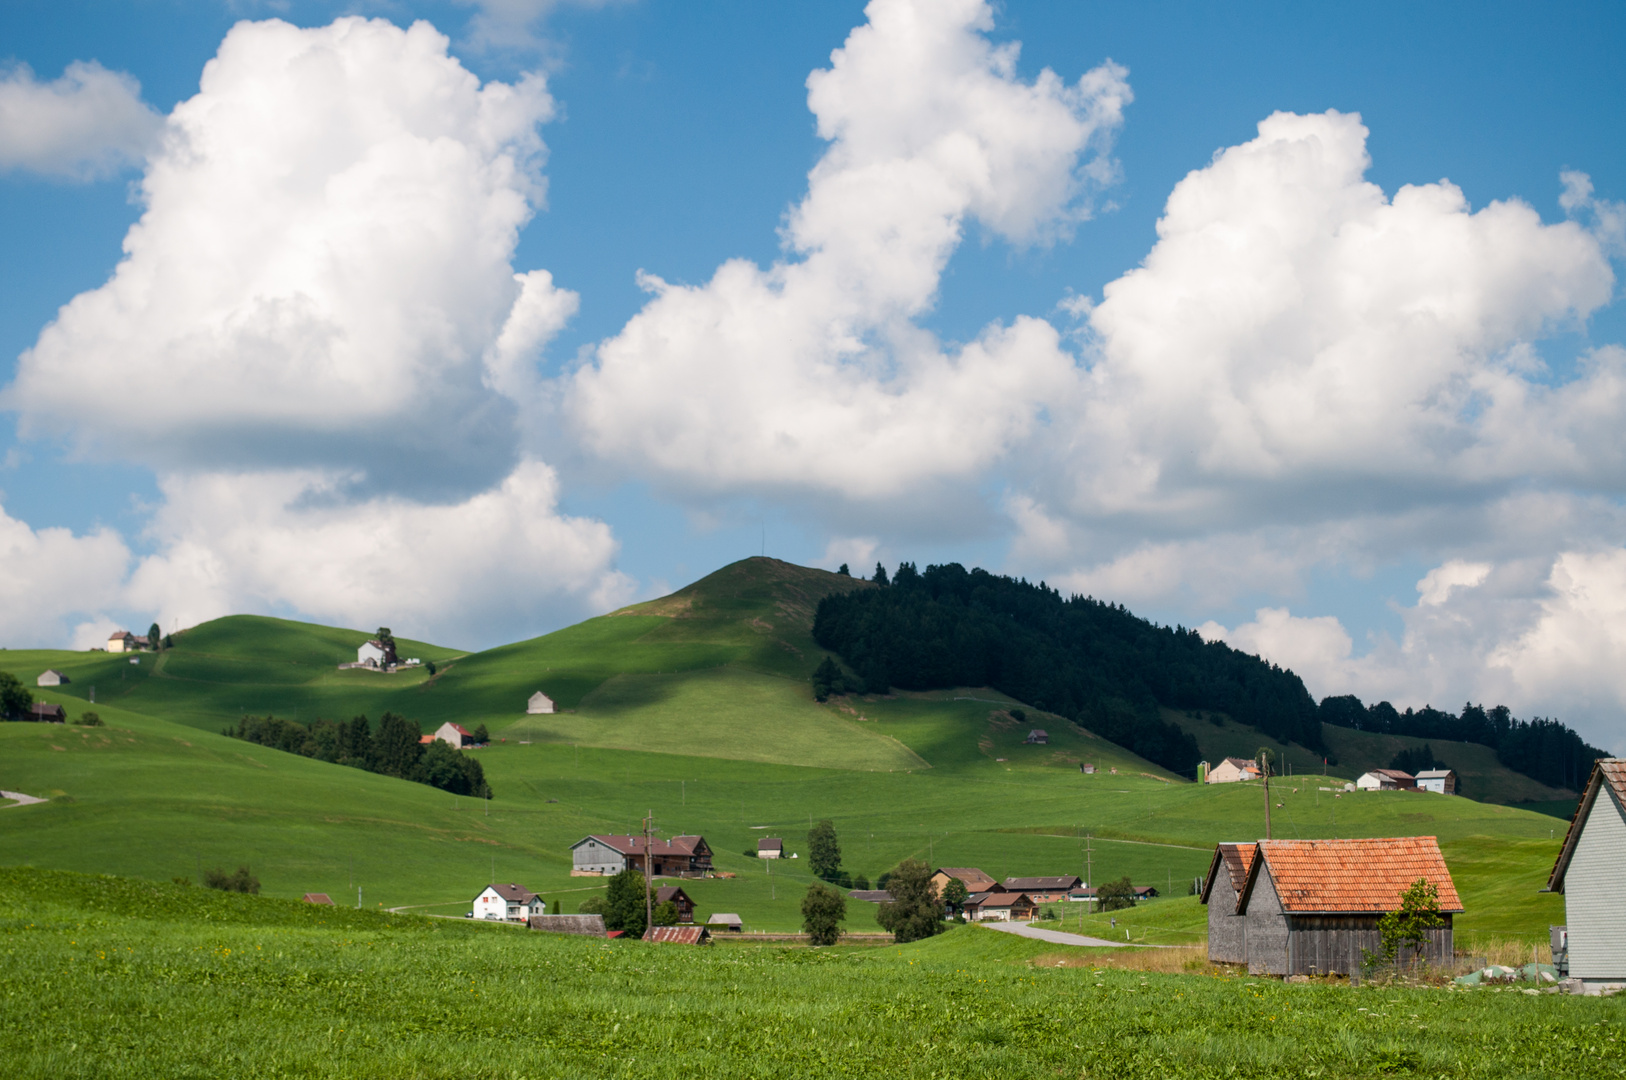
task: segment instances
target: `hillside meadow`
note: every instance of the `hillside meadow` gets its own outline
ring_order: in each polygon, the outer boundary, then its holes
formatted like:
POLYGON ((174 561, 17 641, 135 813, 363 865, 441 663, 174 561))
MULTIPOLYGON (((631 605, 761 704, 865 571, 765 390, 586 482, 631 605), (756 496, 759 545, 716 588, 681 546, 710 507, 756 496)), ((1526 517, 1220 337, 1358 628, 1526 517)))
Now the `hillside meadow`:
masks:
POLYGON ((0 869, 0 926, 10 972, 27 972, 0 991, 0 1054, 8 1077, 411 1077, 415 1080, 583 1076, 797 1077, 801 1076, 1366 1077, 1377 1075, 1618 1077, 1626 1074, 1621 1012, 1616 1001, 1512 992, 1305 985, 1093 967, 1099 951, 1066 949, 969 927, 909 946, 818 950, 742 945, 697 948, 579 939, 461 922, 353 911, 100 876, 0 869))

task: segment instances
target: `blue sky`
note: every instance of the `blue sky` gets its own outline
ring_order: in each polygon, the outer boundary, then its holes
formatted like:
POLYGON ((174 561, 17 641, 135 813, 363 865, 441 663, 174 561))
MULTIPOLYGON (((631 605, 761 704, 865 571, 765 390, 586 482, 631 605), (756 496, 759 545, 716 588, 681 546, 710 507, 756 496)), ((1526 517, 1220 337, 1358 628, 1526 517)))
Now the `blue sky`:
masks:
MULTIPOLYGON (((762 551, 802 563, 962 560, 1102 595, 1292 663, 1313 689, 1452 706, 1471 695, 1574 718, 1597 739, 1617 741, 1626 682, 1610 669, 1626 585, 1611 350, 1626 341, 1617 283, 1626 147, 1614 132, 1626 94, 1619 5, 1243 5, 1003 3, 932 40, 947 50, 1021 44, 1011 70, 902 59, 884 30, 838 71, 831 55, 885 6, 626 3, 20 3, 0 10, 10 112, 0 112, 0 384, 11 385, 0 422, 0 501, 24 577, 73 576, 72 595, 23 582, 8 599, 43 612, 0 627, 13 644, 92 637, 106 626, 258 609, 362 626, 386 622, 468 646, 544 631, 762 551), (544 85, 552 105, 532 104, 528 219, 497 259, 390 295, 383 275, 332 318, 352 332, 466 281, 546 270, 535 295, 549 327, 490 401, 475 371, 425 381, 387 366, 422 341, 359 358, 404 391, 359 403, 372 419, 345 429, 342 381, 307 385, 318 421, 302 417, 298 392, 257 373, 242 392, 286 403, 230 402, 231 378, 183 408, 196 383, 164 373, 189 319, 247 309, 251 294, 76 318, 56 343, 34 347, 63 304, 109 283, 128 231, 148 207, 139 184, 170 169, 152 266, 184 265, 200 235, 256 253, 277 240, 233 233, 246 209, 209 211, 208 185, 231 185, 228 169, 181 176, 151 126, 188 99, 234 24, 280 18, 313 35, 348 15, 437 28, 449 59, 485 84, 544 85), (853 188, 811 197, 809 171, 919 166, 956 169, 913 134, 939 122, 1027 176, 969 188, 942 216, 958 237, 910 263, 926 284, 834 268, 795 297, 772 267, 819 264, 813 251, 868 250, 874 221, 844 214, 853 188), (83 102, 84 147, 41 141, 38 91, 84 60, 138 80, 150 141, 130 150, 140 115, 83 102), (1001 143, 1003 119, 959 132, 943 111, 1012 108, 1047 68, 1060 78, 1031 141, 1001 143), (754 313, 712 276, 739 258, 754 264, 778 304, 754 313), (1370 164, 1299 175, 1271 147, 1335 145, 1370 164), (837 69, 828 113, 860 137, 823 139, 809 104, 808 73, 837 69), (1397 191, 1449 180, 1465 204, 1397 212, 1397 191), (455 531, 432 508, 508 537, 484 547, 412 540, 455 531), (392 557, 400 574, 437 576, 409 602, 366 576, 392 557), (973 370, 963 349, 1020 324, 1039 336, 997 347, 973 370), (1187 174, 1193 215, 1157 230, 1187 174), (772 418, 774 396, 801 394, 810 420, 772 418), (1535 217, 1498 224, 1480 212, 1495 202, 1523 204, 1535 217), (1110 60, 1124 69, 1085 94, 1067 89, 1110 60), (861 345, 821 354, 820 327, 839 327, 861 345), (795 235, 790 214, 806 200, 828 216, 795 235), (1259 124, 1277 112, 1313 118, 1265 138, 1259 124), (915 115, 897 102, 924 86, 939 106, 915 115), (998 422, 953 411, 983 392, 998 422), (707 333, 744 351, 711 362, 707 333), (1109 290, 1158 251, 1156 272, 1109 290), (459 511, 510 477, 509 495, 459 511), (656 300, 640 271, 679 287, 656 300), (850 374, 857 398, 818 389, 850 374), (661 348, 701 321, 687 352, 661 348), (1395 247, 1354 249, 1361 228, 1395 247), (1277 290, 1235 295, 1245 278, 1277 290), (227 505, 252 489, 257 509, 227 505)), ((266 85, 278 153, 294 155, 330 107, 292 80, 266 85)), ((377 58, 338 88, 368 117, 391 103, 377 58)), ((308 202, 268 235, 333 227, 344 210, 308 202)), ((465 353, 500 316, 474 302, 456 312, 465 353)), ((270 38, 244 39, 240 70, 252 79, 270 38)), ((353 274, 376 272, 384 255, 353 250, 353 274)))

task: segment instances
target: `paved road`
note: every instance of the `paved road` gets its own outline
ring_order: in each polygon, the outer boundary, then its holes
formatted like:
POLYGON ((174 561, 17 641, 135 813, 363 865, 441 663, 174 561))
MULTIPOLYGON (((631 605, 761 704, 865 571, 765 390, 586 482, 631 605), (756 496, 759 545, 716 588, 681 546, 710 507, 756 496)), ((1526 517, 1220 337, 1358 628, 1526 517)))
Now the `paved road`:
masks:
POLYGON ((18 792, 6 791, 0 790, 0 798, 15 800, 15 805, 26 805, 46 802, 46 799, 35 797, 18 792))
POLYGON ((1041 929, 1026 923, 1008 922, 983 922, 976 924, 986 928, 1058 944, 1097 947, 1125 947, 1129 942, 1113 941, 1072 933, 1041 929))

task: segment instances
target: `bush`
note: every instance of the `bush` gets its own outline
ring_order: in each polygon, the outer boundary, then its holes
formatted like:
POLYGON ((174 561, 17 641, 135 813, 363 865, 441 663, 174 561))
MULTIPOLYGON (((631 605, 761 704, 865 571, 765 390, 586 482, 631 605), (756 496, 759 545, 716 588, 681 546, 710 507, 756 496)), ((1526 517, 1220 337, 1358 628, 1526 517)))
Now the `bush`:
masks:
POLYGON ((676 926, 679 921, 679 911, 674 901, 665 901, 654 906, 653 913, 653 922, 655 926, 676 926))
POLYGON ((105 726, 99 715, 94 711, 86 711, 74 722, 76 725, 93 727, 98 726, 105 726))
POLYGON ((1120 910, 1134 907, 1136 903, 1136 895, 1130 877, 1126 875, 1120 879, 1108 882, 1099 887, 1098 896, 1101 902, 1100 910, 1104 912, 1120 910))
POLYGON ((838 941, 842 931, 839 924, 844 920, 846 911, 845 898, 836 890, 815 882, 810 884, 801 904, 804 931, 809 935, 810 943, 816 946, 834 945, 838 941))
POLYGON ((7 672, 0 671, 0 719, 9 720, 19 718, 33 705, 33 696, 15 676, 7 672))
POLYGON ((627 937, 640 938, 646 930, 645 885, 643 874, 630 867, 611 877, 606 894, 603 913, 607 930, 621 930, 627 937))
POLYGON ((204 875, 204 883, 206 887, 222 891, 250 894, 258 894, 260 890, 260 881, 250 873, 248 866, 241 866, 234 873, 228 874, 219 868, 207 870, 204 875))
POLYGON ((605 910, 605 897, 601 894, 596 894, 581 902, 577 911, 582 914, 603 914, 605 910))

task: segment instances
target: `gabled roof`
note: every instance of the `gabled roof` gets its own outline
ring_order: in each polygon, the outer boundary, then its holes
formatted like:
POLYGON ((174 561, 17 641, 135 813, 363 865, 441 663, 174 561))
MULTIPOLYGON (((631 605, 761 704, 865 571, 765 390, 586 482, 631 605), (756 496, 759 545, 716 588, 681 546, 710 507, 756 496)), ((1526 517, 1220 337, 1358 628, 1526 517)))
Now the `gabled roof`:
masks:
POLYGON ((783 841, 781 838, 769 837, 759 839, 757 847, 759 851, 768 850, 783 850, 783 841))
POLYGON ((660 886, 655 891, 655 903, 662 903, 670 901, 676 903, 679 897, 692 905, 693 901, 680 886, 660 886))
POLYGON ((1612 797, 1622 813, 1626 813, 1626 759, 1609 758, 1596 761, 1591 775, 1568 830, 1562 847, 1549 878, 1546 890, 1563 894, 1565 876, 1576 846, 1599 796, 1612 797))
POLYGON ((1005 891, 1016 893, 1031 891, 1040 891, 1047 892, 1061 890, 1069 890, 1081 884, 1081 879, 1076 876, 1054 876, 1050 877, 1013 877, 1005 879, 1001 886, 1005 891))
POLYGON ((733 925, 740 925, 742 921, 737 913, 714 913, 707 918, 706 924, 733 925))
POLYGON ((1453 770, 1447 769, 1433 769, 1431 770, 1424 770, 1415 774, 1415 779, 1436 778, 1445 778, 1453 775, 1453 770))
POLYGON ((455 732, 462 736, 473 738, 473 734, 458 723, 447 721, 442 727, 450 726, 455 732))
POLYGON ((327 893, 305 893, 302 898, 303 902, 322 905, 333 905, 333 901, 327 893))
POLYGON ((494 891, 505 900, 511 903, 527 903, 536 898, 536 894, 515 883, 497 884, 488 885, 487 888, 482 890, 480 895, 489 890, 494 891))
POLYGON ((1370 775, 1392 779, 1398 781, 1415 779, 1412 775, 1401 770, 1391 769, 1372 769, 1367 771, 1364 775, 1370 775))
POLYGON ((110 635, 108 641, 118 640, 133 639, 134 635, 128 631, 120 630, 110 635))
POLYGON ((687 926, 660 926, 647 928, 642 939, 651 942, 696 945, 708 942, 710 938, 709 932, 704 926, 689 925, 687 926))
POLYGON ((995 883, 994 878, 977 868, 967 868, 939 867, 935 873, 940 873, 959 880, 970 887, 977 882, 995 883))
POLYGON ((56 669, 47 669, 41 673, 41 677, 51 675, 57 676, 59 678, 65 678, 64 673, 56 669))
POLYGON ((1238 900, 1237 911, 1243 913, 1262 872, 1269 872, 1284 910, 1299 914, 1384 913, 1398 909, 1401 895, 1418 879, 1425 879, 1437 887, 1440 911, 1460 914, 1464 909, 1434 836, 1417 837, 1316 840, 1265 840, 1257 843, 1258 856, 1251 865, 1245 887, 1238 900))
MULTIPOLYGON (((669 842, 656 837, 650 845, 650 854, 654 856, 693 856, 710 850, 703 837, 695 835, 673 837, 669 842)), ((592 834, 572 846, 572 850, 592 839, 626 856, 642 857, 644 853, 644 837, 636 835, 592 834)))
POLYGON ((1246 759, 1234 757, 1227 757, 1223 759, 1222 763, 1228 763, 1240 769, 1247 770, 1249 769, 1258 770, 1258 763, 1251 759, 1246 759))
POLYGON ((1023 892, 1000 891, 982 894, 982 899, 976 902, 976 906, 998 908, 1010 907, 1022 902, 1032 905, 1033 901, 1023 892))
POLYGON ((1217 845, 1200 894, 1200 902, 1206 905, 1209 901, 1210 893, 1222 869, 1227 875, 1233 893, 1240 894, 1245 887, 1249 871, 1256 853, 1256 846, 1252 843, 1224 842, 1217 845))

